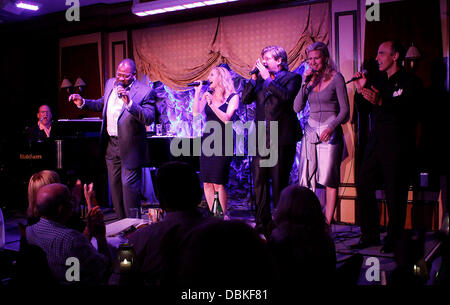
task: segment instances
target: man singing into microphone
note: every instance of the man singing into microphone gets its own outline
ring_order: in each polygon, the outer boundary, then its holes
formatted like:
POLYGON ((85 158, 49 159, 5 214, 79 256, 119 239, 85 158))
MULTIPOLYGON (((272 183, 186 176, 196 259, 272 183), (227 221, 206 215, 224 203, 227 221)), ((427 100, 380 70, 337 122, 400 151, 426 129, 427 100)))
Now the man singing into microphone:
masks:
POLYGON ((54 132, 52 132, 52 115, 51 110, 49 106, 44 104, 40 106, 37 113, 38 123, 34 125, 28 129, 28 139, 30 143, 37 142, 43 142, 48 139, 54 138, 54 132))
POLYGON ((103 120, 101 130, 102 146, 105 150, 105 155, 112 202, 117 215, 120 219, 131 216, 130 209, 140 207, 141 168, 147 161, 148 156, 146 142, 146 132, 145 125, 150 125, 154 119, 155 111, 156 92, 136 79, 136 67, 134 61, 130 59, 124 59, 119 65, 116 72, 116 78, 109 79, 106 83, 104 96, 97 100, 83 99, 79 94, 73 94, 69 97, 69 101, 73 101, 78 107, 96 111, 102 111, 103 120))
POLYGON ((360 249, 380 244, 378 207, 375 195, 376 185, 376 178, 380 172, 383 176, 389 220, 387 233, 381 253, 388 253, 393 252, 403 233, 406 215, 406 209, 409 181, 415 147, 415 130, 417 119, 417 108, 421 95, 421 82, 418 78, 404 70, 401 64, 405 54, 404 49, 398 42, 386 41, 379 46, 376 59, 380 73, 380 78, 374 80, 369 84, 364 74, 360 72, 354 75, 357 92, 354 102, 370 104, 371 108, 372 128, 364 153, 363 160, 356 180, 357 190, 357 198, 360 214, 361 240, 351 248, 360 249))
POLYGON ((261 148, 257 149, 257 154, 253 159, 253 175, 256 206, 255 227, 257 231, 266 235, 270 234, 271 213, 269 181, 272 180, 272 191, 273 207, 276 208, 281 191, 288 185, 291 171, 296 152, 296 143, 301 139, 301 131, 299 122, 293 108, 293 102, 301 83, 301 75, 288 71, 287 56, 286 51, 280 46, 267 46, 261 52, 261 59, 257 59, 255 66, 258 72, 252 75, 252 79, 245 85, 242 95, 242 100, 245 105, 256 101, 256 122, 265 122, 266 134, 265 144, 268 148, 275 139, 270 139, 270 122, 276 122, 278 126, 277 141, 278 160, 274 166, 270 167, 261 166, 261 161, 271 156, 260 156, 261 148))

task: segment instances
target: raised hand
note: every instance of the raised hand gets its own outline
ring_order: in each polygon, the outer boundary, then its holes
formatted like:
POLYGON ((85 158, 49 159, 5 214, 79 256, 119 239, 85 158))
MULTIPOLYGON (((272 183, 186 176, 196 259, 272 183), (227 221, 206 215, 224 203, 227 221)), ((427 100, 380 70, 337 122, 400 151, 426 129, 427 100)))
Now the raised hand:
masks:
POLYGON ((88 212, 94 208, 92 207, 98 206, 95 195, 94 184, 92 183, 88 184, 90 185, 84 184, 84 194, 86 201, 88 209, 88 212))
POLYGON ((364 73, 360 72, 358 72, 353 75, 353 78, 359 78, 354 81, 354 83, 355 85, 358 93, 362 93, 362 91, 365 86, 367 82, 367 80, 364 73))
POLYGON ((118 96, 121 96, 121 98, 126 105, 128 105, 130 100, 129 96, 128 95, 128 91, 122 86, 118 86, 117 88, 117 92, 118 96))
POLYGON ((208 104, 209 105, 211 106, 212 104, 213 98, 211 94, 212 93, 206 92, 205 91, 204 97, 206 101, 208 104))
POLYGON ((261 77, 265 80, 270 77, 270 74, 268 70, 264 65, 259 58, 258 58, 255 65, 257 67, 260 72, 261 77))
POLYGON ((203 85, 201 80, 199 80, 195 81, 199 83, 200 84, 194 87, 195 89, 195 95, 199 96, 199 95, 201 92, 203 85))
POLYGON ((83 98, 78 94, 71 94, 68 99, 70 101, 75 102, 73 103, 79 107, 82 106, 83 102, 83 98))
POLYGON ((88 235, 91 237, 95 237, 96 239, 103 238, 105 237, 106 233, 106 228, 104 223, 103 214, 99 206, 95 206, 88 212, 87 219, 87 225, 88 235))

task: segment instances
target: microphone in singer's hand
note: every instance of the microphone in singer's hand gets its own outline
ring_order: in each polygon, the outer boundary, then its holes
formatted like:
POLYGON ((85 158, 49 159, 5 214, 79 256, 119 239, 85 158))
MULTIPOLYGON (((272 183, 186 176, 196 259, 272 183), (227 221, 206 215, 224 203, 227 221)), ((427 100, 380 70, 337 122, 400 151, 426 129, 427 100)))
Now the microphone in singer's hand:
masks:
POLYGON ((305 81, 304 81, 306 84, 310 82, 312 78, 317 71, 316 70, 312 70, 312 73, 311 73, 305 77, 305 81))
POLYGON ((351 79, 346 82, 346 84, 350 83, 363 77, 364 74, 364 76, 367 75, 367 70, 362 70, 361 72, 362 74, 360 76, 351 78, 351 79))
POLYGON ((255 67, 254 69, 249 72, 250 75, 257 74, 259 71, 259 69, 255 67))
MULTIPOLYGON (((194 82, 192 82, 187 84, 187 86, 193 87, 191 86, 196 86, 200 85, 200 82, 198 81, 194 82)), ((201 83, 203 84, 201 85, 209 85, 209 81, 205 80, 204 79, 201 83)))
MULTIPOLYGON (((122 82, 120 82, 117 84, 117 88, 121 87, 124 88, 124 86, 122 82)), ((122 98, 123 95, 120 93, 118 93, 118 97, 121 98, 122 98)))

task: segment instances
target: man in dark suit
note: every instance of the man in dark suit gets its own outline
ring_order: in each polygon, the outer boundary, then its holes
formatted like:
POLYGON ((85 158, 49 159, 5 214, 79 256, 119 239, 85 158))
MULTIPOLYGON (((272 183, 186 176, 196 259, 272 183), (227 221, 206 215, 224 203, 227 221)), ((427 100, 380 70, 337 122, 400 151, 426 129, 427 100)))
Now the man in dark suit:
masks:
MULTIPOLYGON (((273 144, 277 143, 275 148, 279 154, 274 166, 268 166, 263 163, 272 156, 262 156, 262 148, 258 147, 256 155, 253 159, 253 175, 256 206, 256 229, 267 236, 270 232, 271 214, 269 180, 272 179, 272 191, 273 207, 276 208, 281 191, 289 184, 289 178, 296 152, 296 143, 301 139, 301 129, 296 114, 293 110, 293 102, 301 84, 301 76, 288 71, 287 56, 286 52, 281 46, 267 46, 261 52, 261 59, 257 59, 255 66, 258 72, 252 75, 252 79, 245 85, 242 96, 242 100, 245 105, 256 101, 256 122, 266 122, 263 124, 257 124, 257 128, 265 125, 266 131, 266 137, 265 142, 267 148, 273 144), (278 125, 277 139, 270 138, 270 129, 274 122, 278 125)), ((258 131, 258 136, 262 133, 258 131)))
POLYGON ((386 237, 381 252, 390 253, 394 251, 397 244, 402 239, 406 217, 406 208, 409 184, 415 146, 415 132, 418 115, 418 106, 421 99, 421 81, 414 75, 405 71, 401 64, 405 54, 403 46, 395 41, 387 41, 380 44, 376 58, 381 75, 370 84, 364 75, 360 71, 353 76, 359 79, 354 82, 357 90, 355 97, 355 102, 369 104, 372 109, 371 115, 373 122, 368 142, 365 148, 363 159, 356 182, 361 232, 361 240, 351 247, 355 250, 380 245, 379 218, 378 207, 375 194, 377 177, 381 172, 384 181, 389 220, 386 237))
POLYGON ((154 119, 156 94, 152 89, 136 79, 136 67, 134 61, 130 59, 124 59, 117 68, 116 77, 109 79, 106 83, 104 96, 97 100, 86 100, 77 94, 73 94, 69 97, 78 107, 96 111, 102 111, 103 120, 101 130, 102 146, 105 150, 105 155, 112 202, 118 218, 130 217, 130 208, 136 208, 140 207, 141 168, 148 160, 148 155, 146 143, 146 132, 145 125, 150 125, 154 119))

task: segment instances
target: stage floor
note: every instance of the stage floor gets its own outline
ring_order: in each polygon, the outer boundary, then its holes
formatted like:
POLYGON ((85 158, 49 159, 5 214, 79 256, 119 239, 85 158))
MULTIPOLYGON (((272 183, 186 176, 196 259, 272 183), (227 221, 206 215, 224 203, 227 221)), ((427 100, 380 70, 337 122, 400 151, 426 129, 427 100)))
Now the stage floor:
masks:
MULTIPOLYGON (((350 249, 350 245, 357 243, 360 237, 360 231, 359 226, 342 224, 332 224, 332 235, 335 242, 337 257, 337 267, 347 258, 356 253, 362 254, 364 258, 358 283, 360 285, 382 285, 384 278, 384 273, 388 279, 390 274, 395 269, 396 265, 393 254, 384 254, 380 253, 381 246, 373 247, 358 251, 350 249), (367 271, 373 264, 373 258, 378 259, 380 265, 381 277, 379 281, 367 282, 366 275, 367 271)), ((18 251, 20 237, 18 229, 18 222, 26 224, 26 219, 25 214, 17 211, 4 212, 6 237, 6 249, 18 251)), ((238 219, 246 222, 253 226, 254 224, 254 213, 250 204, 240 201, 241 202, 232 201, 229 205, 228 211, 230 212, 231 219, 238 219)), ((435 232, 426 232, 425 239, 425 257, 429 256, 439 244, 435 232)), ((103 209, 106 223, 110 223, 116 219, 114 211, 109 208, 103 209)), ((381 238, 384 238, 385 233, 382 233, 381 238)), ((429 270, 430 274, 436 271, 429 270)))

